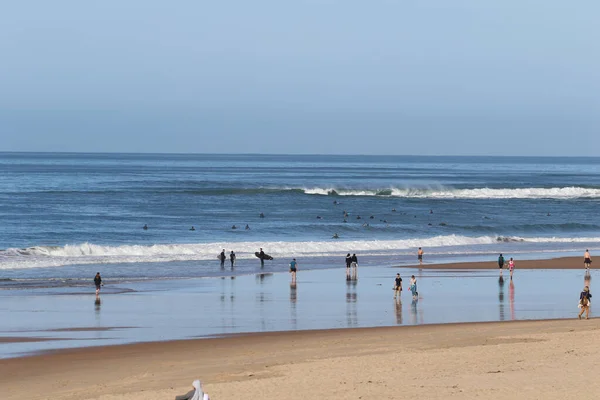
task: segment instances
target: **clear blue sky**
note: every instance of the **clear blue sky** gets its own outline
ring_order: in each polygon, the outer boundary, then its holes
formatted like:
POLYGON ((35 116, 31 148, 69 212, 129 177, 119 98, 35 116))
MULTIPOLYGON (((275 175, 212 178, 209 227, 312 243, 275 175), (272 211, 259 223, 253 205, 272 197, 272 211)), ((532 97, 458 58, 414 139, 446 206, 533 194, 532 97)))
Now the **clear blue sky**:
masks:
POLYGON ((169 1, 139 0, 69 1, 5 1, 0 14, 0 150, 19 151, 223 152, 397 154, 600 155, 600 1, 510 0, 494 1, 472 0, 385 0, 263 0, 169 1))

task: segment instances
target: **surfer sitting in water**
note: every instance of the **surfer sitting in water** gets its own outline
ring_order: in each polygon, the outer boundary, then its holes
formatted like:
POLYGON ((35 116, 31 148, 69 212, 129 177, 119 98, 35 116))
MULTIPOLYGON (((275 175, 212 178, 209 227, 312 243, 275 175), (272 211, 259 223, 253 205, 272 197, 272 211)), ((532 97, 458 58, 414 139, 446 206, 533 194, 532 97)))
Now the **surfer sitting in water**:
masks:
POLYGON ((233 225, 231 229, 235 230, 236 229, 237 229, 236 225, 233 225))
POLYGON ((148 227, 146 223, 143 227, 143 230, 148 230, 148 227))
POLYGON ((262 211, 259 215, 260 218, 265 218, 264 212, 263 214, 262 211))
POLYGON ((195 231, 196 230, 194 226, 193 225, 190 229, 190 231, 195 231))
POLYGON ((336 232, 332 237, 332 238, 337 239, 339 238, 339 236, 336 232))

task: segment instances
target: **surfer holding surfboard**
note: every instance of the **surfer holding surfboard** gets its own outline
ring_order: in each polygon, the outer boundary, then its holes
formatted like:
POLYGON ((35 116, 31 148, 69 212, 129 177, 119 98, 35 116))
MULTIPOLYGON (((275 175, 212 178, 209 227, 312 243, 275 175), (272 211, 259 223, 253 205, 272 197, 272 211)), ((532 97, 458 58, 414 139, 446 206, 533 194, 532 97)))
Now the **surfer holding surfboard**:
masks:
POLYGON ((273 257, 265 253, 264 252, 262 248, 261 247, 259 252, 255 252, 255 256, 260 259, 261 263, 261 267, 264 267, 264 261, 267 260, 273 260, 273 257))

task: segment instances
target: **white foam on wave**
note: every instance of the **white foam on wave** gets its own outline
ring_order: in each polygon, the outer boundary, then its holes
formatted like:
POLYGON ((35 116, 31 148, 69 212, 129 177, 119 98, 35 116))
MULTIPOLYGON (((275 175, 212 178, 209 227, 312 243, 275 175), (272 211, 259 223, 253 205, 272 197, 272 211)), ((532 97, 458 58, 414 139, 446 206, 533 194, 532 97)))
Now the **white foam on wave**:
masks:
POLYGON ((453 254, 457 252, 469 253, 473 246, 488 245, 499 243, 600 243, 600 237, 570 238, 535 237, 531 238, 486 236, 472 237, 457 235, 447 235, 427 238, 394 240, 350 241, 333 240, 318 242, 314 241, 294 242, 239 242, 229 243, 223 242, 192 244, 158 244, 149 246, 139 245, 106 246, 87 243, 57 247, 34 247, 26 249, 10 249, 0 252, 0 269, 55 267, 80 264, 152 263, 179 261, 208 260, 216 260, 221 249, 226 249, 227 254, 232 248, 239 259, 253 259, 255 251, 262 247, 268 253, 277 259, 295 257, 312 257, 343 256, 348 252, 375 255, 398 255, 418 247, 436 248, 443 253, 453 254))
POLYGON ((600 198, 600 189, 595 188, 573 187, 539 188, 483 188, 465 189, 443 188, 393 188, 367 189, 347 189, 325 188, 303 188, 304 193, 314 195, 364 196, 400 197, 407 198, 457 199, 564 199, 587 198, 600 198))

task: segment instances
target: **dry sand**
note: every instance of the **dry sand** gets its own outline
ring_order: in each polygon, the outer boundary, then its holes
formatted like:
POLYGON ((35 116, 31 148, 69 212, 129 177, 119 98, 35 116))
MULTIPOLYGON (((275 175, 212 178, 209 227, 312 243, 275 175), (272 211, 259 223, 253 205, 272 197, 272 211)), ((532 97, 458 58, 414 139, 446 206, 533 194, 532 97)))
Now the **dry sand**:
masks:
POLYGON ((222 338, 77 349, 30 357, 0 361, 0 391, 2 399, 54 399, 149 400, 170 399, 187 391, 193 379, 201 378, 212 399, 254 399, 269 400, 304 399, 551 399, 600 398, 600 385, 596 379, 600 371, 600 320, 571 320, 436 325, 409 327, 377 328, 254 334, 222 338))
MULTIPOLYGON (((584 270, 583 257, 564 257, 560 258, 540 260, 520 260, 515 257, 515 269, 579 269, 584 270)), ((494 270, 498 270, 498 266, 497 261, 493 260, 494 261, 476 262, 446 263, 447 264, 430 264, 426 263, 419 267, 425 269, 446 269, 467 270, 471 269, 494 270)), ((505 257, 506 264, 511 257, 505 257)), ((592 269, 596 265, 592 262, 592 269)))

